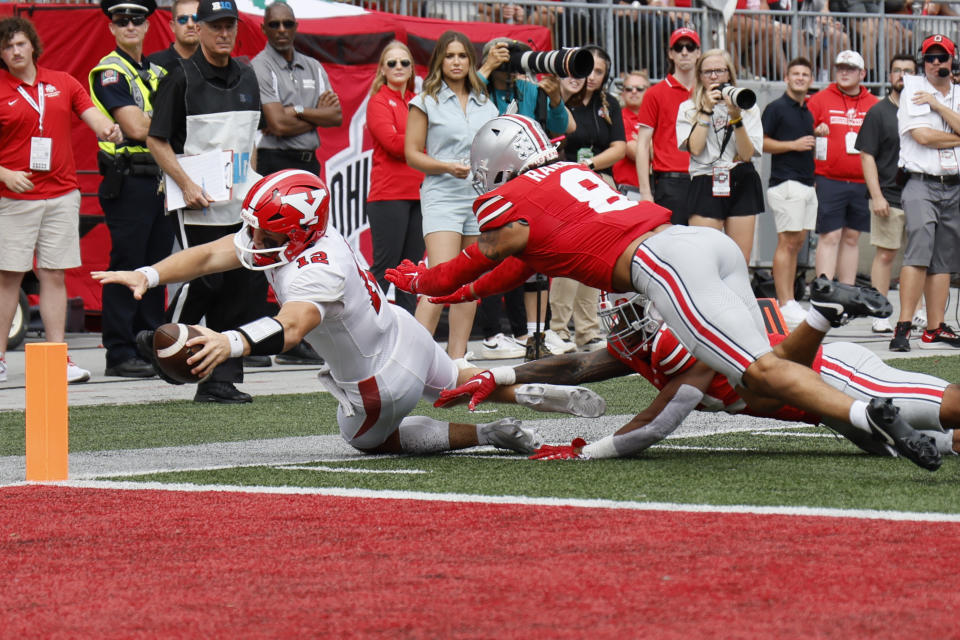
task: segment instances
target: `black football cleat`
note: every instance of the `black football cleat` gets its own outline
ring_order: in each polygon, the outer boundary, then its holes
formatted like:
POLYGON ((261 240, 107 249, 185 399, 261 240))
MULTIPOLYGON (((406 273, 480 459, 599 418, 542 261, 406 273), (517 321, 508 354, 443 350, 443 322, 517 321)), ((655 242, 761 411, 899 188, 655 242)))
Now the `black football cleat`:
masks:
POLYGON ((868 405, 867 417, 870 428, 876 437, 892 446, 902 455, 924 469, 935 471, 942 465, 941 454, 932 438, 912 428, 900 414, 899 410, 890 399, 873 398, 868 405))
POLYGON ((871 287, 862 287, 841 283, 822 275, 813 280, 810 286, 810 297, 811 305, 824 316, 833 327, 840 327, 854 318, 868 316, 883 318, 889 317, 893 311, 892 305, 879 291, 871 287))

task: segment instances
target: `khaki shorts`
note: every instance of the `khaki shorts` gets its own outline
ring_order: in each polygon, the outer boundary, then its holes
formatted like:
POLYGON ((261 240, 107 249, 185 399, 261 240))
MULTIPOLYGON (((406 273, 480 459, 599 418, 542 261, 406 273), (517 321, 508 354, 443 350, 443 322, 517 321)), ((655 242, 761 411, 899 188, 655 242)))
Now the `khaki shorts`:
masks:
POLYGON ((904 234, 905 220, 903 209, 891 207, 889 216, 881 217, 873 214, 871 209, 870 242, 871 246, 892 250, 897 250, 901 248, 904 234))
POLYGON ((816 225, 818 205, 816 190, 814 186, 809 186, 793 180, 787 180, 767 190, 767 199, 769 208, 773 215, 777 233, 813 230, 816 225))
POLYGON ((33 269, 35 252, 37 267, 47 269, 68 269, 81 265, 79 241, 79 211, 81 199, 79 191, 75 190, 62 196, 45 200, 23 200, 0 197, 0 226, 3 230, 0 254, 0 271, 26 272, 33 269))

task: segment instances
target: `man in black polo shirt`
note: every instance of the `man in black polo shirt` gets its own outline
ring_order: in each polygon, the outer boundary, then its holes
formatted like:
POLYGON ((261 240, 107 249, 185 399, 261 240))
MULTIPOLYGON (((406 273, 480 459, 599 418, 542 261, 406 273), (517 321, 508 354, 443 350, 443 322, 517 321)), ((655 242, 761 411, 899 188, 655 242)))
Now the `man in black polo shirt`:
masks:
MULTIPOLYGON (((180 187, 186 207, 180 210, 186 245, 191 246, 211 241, 239 230, 242 201, 249 189, 260 177, 251 167, 257 131, 265 125, 261 115, 258 82, 253 69, 231 57, 237 34, 238 14, 234 0, 200 0, 197 12, 200 48, 192 57, 182 60, 169 72, 155 96, 155 115, 150 126, 147 144, 164 173, 180 187), (186 174, 177 159, 177 154, 194 155, 213 151, 225 152, 232 170, 232 187, 229 199, 214 201, 198 181, 201 177, 186 174)), ((182 305, 178 320, 196 325, 205 316, 208 328, 221 331, 244 323, 262 315, 247 302, 266 298, 267 282, 261 273, 244 269, 236 269, 189 282, 185 302, 181 294, 171 305, 171 311, 182 305)), ((211 377, 198 385, 195 402, 248 403, 253 399, 233 386, 243 378, 241 358, 231 358, 217 367, 211 377)))
POLYGON ((771 155, 771 170, 767 194, 768 205, 773 215, 778 235, 778 243, 774 254, 772 271, 778 300, 785 320, 792 329, 806 318, 806 313, 794 297, 798 255, 806 240, 807 232, 815 228, 818 202, 814 185, 814 153, 813 118, 805 103, 813 75, 812 63, 801 56, 789 62, 786 76, 787 90, 781 97, 768 104, 761 117, 764 135, 763 151, 771 155))
POLYGON ((198 0, 175 0, 171 8, 172 17, 169 23, 174 37, 174 42, 167 48, 153 53, 148 56, 149 61, 163 68, 168 72, 179 63, 179 60, 191 57, 196 51, 199 45, 198 25, 196 15, 198 7, 198 0))
MULTIPOLYGON (((876 248, 871 270, 871 285, 887 296, 890 284, 892 263, 901 246, 905 220, 901 202, 902 185, 897 183, 897 175, 900 147, 898 128, 898 108, 905 75, 914 75, 916 71, 916 60, 912 55, 901 53, 892 58, 889 71, 890 91, 886 98, 870 108, 865 117, 854 146, 861 153, 861 161, 870 200, 871 222, 870 242, 876 248)), ((887 318, 875 318, 872 327, 873 333, 892 333, 893 329, 887 318)))

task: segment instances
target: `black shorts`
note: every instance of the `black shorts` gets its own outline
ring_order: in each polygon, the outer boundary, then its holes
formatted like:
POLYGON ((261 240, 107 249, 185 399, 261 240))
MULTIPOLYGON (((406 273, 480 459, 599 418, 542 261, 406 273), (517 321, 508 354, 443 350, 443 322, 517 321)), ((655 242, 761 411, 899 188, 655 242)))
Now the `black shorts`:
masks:
POLYGON ((658 176, 655 172, 653 198, 655 203, 668 209, 672 212, 670 222, 674 224, 687 225, 689 218, 689 212, 687 206, 687 197, 690 187, 690 179, 688 175, 680 177, 662 175, 658 176))
POLYGON ((764 211, 763 187, 761 179, 751 162, 737 164, 731 171, 731 195, 727 197, 713 197, 713 175, 696 176, 692 179, 689 190, 687 203, 690 214, 715 219, 724 220, 730 217, 755 215, 764 211))

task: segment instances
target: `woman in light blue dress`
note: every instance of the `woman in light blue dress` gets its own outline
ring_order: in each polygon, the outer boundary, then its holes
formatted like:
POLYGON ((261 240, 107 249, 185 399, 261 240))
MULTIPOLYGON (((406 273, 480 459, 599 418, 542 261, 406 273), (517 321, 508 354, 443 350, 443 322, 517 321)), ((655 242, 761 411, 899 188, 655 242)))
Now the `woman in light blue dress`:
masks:
MULTIPOLYGON (((485 123, 499 114, 496 106, 487 96, 485 85, 476 74, 476 53, 469 39, 460 32, 446 31, 438 40, 429 62, 428 74, 423 84, 423 92, 411 100, 405 139, 405 157, 409 166, 426 174, 420 191, 424 238, 429 264, 433 266, 450 260, 479 238, 479 228, 471 207, 476 196, 470 176, 470 150, 475 133, 485 123)), ((477 304, 470 302, 450 306, 448 353, 453 359, 464 358, 477 304)), ((424 296, 417 305, 416 317, 429 331, 435 332, 443 307, 429 303, 424 296)))

